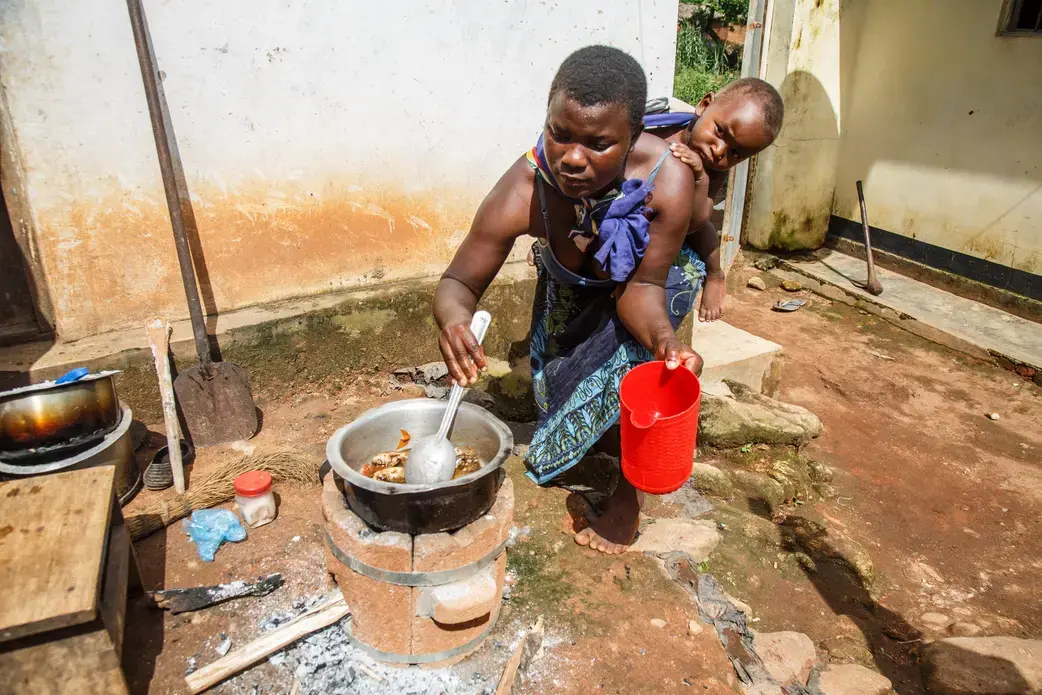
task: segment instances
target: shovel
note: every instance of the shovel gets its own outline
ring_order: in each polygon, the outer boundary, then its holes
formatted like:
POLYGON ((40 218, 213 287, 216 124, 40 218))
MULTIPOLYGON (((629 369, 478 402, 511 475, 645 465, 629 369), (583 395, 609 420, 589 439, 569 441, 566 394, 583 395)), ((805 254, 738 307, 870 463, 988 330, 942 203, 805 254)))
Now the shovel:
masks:
POLYGON ((185 228, 185 209, 190 209, 189 193, 177 182, 184 179, 183 170, 173 135, 141 0, 127 0, 129 14, 150 115, 174 238, 191 321, 199 364, 180 373, 174 381, 174 389, 183 416, 187 437, 197 447, 251 438, 256 433, 258 426, 257 412, 246 373, 237 365, 212 360, 192 259, 185 228))

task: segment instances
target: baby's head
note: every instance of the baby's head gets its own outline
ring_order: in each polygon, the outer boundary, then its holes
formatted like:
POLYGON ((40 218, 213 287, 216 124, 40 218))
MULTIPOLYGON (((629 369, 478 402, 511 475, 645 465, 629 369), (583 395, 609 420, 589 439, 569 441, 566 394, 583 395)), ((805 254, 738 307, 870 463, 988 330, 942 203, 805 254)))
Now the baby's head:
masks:
POLYGON ((695 112, 698 117, 688 132, 688 146, 699 154, 708 169, 723 171, 731 168, 768 147, 774 140, 782 127, 784 108, 781 96, 773 86, 763 80, 748 77, 735 80, 715 94, 709 93, 696 105, 695 112))

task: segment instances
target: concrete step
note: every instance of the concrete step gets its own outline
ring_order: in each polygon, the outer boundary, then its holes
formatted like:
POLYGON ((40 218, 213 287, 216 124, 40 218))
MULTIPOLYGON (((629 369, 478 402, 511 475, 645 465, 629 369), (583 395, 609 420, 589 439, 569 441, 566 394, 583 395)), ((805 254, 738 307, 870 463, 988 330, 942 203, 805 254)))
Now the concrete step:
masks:
POLYGON ((961 297, 883 268, 876 268, 878 278, 884 289, 880 296, 872 296, 852 282, 864 280, 866 269, 864 261, 835 251, 825 250, 815 259, 785 261, 775 274, 783 276, 786 269, 834 288, 865 303, 890 309, 903 318, 911 318, 933 329, 986 352, 1042 371, 1042 325, 972 300, 961 297))
POLYGON ((701 323, 696 320, 693 325, 691 345, 703 358, 705 362, 701 379, 708 389, 710 384, 726 379, 742 383, 759 392, 769 396, 775 395, 779 384, 782 346, 720 321, 701 323))

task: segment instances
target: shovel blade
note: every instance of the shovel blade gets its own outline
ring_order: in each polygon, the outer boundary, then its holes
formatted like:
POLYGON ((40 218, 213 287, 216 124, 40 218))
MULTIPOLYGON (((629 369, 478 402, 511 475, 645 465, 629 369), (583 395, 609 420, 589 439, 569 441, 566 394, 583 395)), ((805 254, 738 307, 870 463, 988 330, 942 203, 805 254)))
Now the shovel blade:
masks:
POLYGON ((247 375, 239 366, 229 363, 220 362, 212 364, 210 378, 206 377, 198 365, 178 374, 174 382, 174 390, 188 431, 187 435, 196 448, 252 438, 258 430, 258 418, 247 375))

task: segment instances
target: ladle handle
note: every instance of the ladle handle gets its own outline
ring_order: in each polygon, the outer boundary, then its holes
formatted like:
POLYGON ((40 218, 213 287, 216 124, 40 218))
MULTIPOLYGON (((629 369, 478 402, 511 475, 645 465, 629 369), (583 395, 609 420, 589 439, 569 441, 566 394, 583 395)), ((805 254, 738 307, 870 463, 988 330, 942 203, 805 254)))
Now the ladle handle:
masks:
MULTIPOLYGON (((449 431, 453 422, 465 389, 457 382, 452 387, 448 401, 448 406, 445 412, 437 434, 437 438, 447 439, 449 431)), ((491 321, 491 315, 485 311, 477 311, 473 317, 470 326, 470 330, 475 337, 478 345, 481 345, 491 321)))

